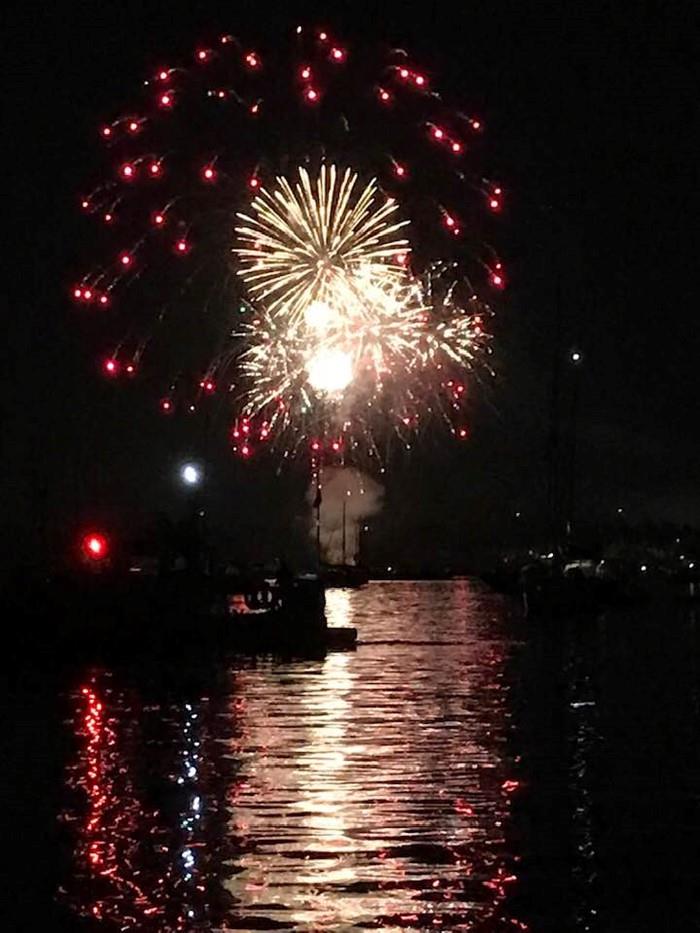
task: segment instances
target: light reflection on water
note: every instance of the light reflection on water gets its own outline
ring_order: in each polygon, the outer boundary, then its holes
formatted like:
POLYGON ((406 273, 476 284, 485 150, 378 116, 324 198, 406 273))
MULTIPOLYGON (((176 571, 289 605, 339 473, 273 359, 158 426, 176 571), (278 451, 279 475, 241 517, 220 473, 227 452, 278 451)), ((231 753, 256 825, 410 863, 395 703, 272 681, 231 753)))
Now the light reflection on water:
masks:
POLYGON ((330 624, 356 624, 362 642, 356 653, 330 654, 323 660, 242 662, 223 672, 216 685, 184 699, 175 692, 150 698, 115 673, 90 672, 70 697, 75 750, 67 769, 64 821, 73 859, 60 900, 95 926, 143 931, 255 929, 343 930, 352 928, 393 929, 517 930, 528 927, 509 907, 511 892, 517 888, 519 853, 510 840, 511 804, 520 789, 507 748, 510 714, 505 668, 513 646, 502 601, 461 580, 453 583, 377 583, 361 590, 328 593, 330 624))

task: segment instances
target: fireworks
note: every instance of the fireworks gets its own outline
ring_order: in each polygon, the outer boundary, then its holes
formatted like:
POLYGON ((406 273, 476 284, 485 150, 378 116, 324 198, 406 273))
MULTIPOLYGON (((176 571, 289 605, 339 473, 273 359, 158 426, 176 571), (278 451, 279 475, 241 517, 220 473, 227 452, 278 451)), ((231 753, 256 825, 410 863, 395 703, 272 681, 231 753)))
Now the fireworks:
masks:
POLYGON ((466 438, 467 375, 488 370, 487 291, 497 292, 507 284, 502 261, 486 243, 483 231, 505 207, 502 185, 468 170, 483 122, 446 105, 433 80, 399 50, 382 59, 371 50, 347 49, 330 34, 301 29, 297 30, 290 72, 277 66, 272 57, 227 34, 218 43, 196 46, 191 67, 162 68, 144 84, 146 99, 123 116, 103 122, 97 133, 110 154, 107 179, 79 198, 84 213, 101 223, 108 252, 70 288, 78 305, 101 310, 111 342, 99 352, 104 374, 118 381, 124 378, 161 380, 157 404, 163 414, 192 413, 212 404, 228 418, 233 450, 248 458, 264 441, 289 455, 301 450, 359 460, 366 454, 381 462, 396 438, 407 447, 412 434, 432 424, 443 425, 457 438, 466 438))
POLYGON ((397 203, 389 197, 380 207, 375 205, 377 190, 374 179, 356 195, 358 176, 349 169, 339 172, 334 164, 329 167, 323 164, 314 184, 306 168, 300 168, 297 182, 293 185, 285 178, 278 178, 275 190, 261 189, 251 204, 254 217, 238 214, 242 225, 235 228, 241 243, 234 251, 241 261, 240 275, 248 287, 251 297, 263 301, 271 315, 281 310, 294 324, 315 301, 335 307, 345 299, 359 270, 371 267, 375 276, 381 274, 388 280, 403 273, 395 259, 407 245, 406 239, 397 236, 408 221, 395 221, 397 203))

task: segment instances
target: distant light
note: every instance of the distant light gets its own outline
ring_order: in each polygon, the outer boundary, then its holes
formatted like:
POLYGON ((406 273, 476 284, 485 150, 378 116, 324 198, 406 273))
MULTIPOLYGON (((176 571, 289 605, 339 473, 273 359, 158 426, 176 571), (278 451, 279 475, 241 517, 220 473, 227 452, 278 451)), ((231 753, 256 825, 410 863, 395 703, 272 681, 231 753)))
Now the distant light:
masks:
POLYGON ((216 180, 216 172, 214 168, 210 165, 204 167, 202 172, 202 176, 205 180, 210 182, 216 180))
POLYGON ((114 376, 118 375, 119 369, 119 364, 117 360, 113 358, 108 358, 103 362, 103 367, 107 375, 114 376))
POLYGON ((640 571, 644 573, 645 572, 647 572, 648 568, 646 564, 642 564, 640 567, 640 571))
POLYGON ((107 538, 103 533, 91 532, 84 536, 81 543, 81 549, 84 555, 89 559, 95 561, 102 560, 108 556, 109 550, 109 543, 107 538))
POLYGON ((573 350, 570 355, 571 362, 577 364, 581 362, 583 357, 581 352, 577 350, 573 350))
POLYGON ((310 87, 305 90, 304 96, 308 103, 316 103, 319 98, 319 93, 314 87, 310 87))
POLYGON ((182 465, 180 472, 180 476, 183 482, 189 486, 196 486, 201 482, 202 476, 202 471, 197 465, 190 463, 182 465))

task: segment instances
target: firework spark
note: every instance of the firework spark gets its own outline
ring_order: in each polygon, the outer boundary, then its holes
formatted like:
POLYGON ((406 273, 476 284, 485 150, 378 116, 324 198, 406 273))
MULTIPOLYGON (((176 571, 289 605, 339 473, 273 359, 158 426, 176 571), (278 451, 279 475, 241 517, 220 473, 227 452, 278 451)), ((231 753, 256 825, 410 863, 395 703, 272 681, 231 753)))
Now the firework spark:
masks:
POLYGON ((371 265, 375 274, 380 268, 387 280, 402 276, 403 270, 398 258, 405 256, 408 242, 400 233, 407 223, 396 218, 398 206, 392 198, 379 205, 375 180, 360 188, 357 174, 351 170, 339 171, 335 165, 323 165, 314 183, 306 169, 300 167, 295 184, 279 176, 274 190, 261 189, 252 202, 252 216, 238 214, 241 225, 235 228, 241 242, 234 250, 241 264, 240 274, 253 297, 263 302, 271 314, 282 312, 295 323, 314 301, 337 305, 339 292, 346 290, 359 270, 371 265))
MULTIPOLYGON (((251 299, 260 314, 239 331, 243 348, 236 365, 243 378, 242 410, 246 419, 260 419, 280 437, 288 427, 300 438, 315 433, 344 434, 378 451, 372 425, 376 420, 385 426, 388 417, 400 431, 415 426, 432 393, 437 396, 446 388, 450 406, 455 405, 464 386, 452 392, 446 373, 472 367, 484 343, 483 333, 473 294, 464 305, 459 299, 457 281, 445 285, 444 268, 419 279, 394 259, 397 243, 384 239, 344 236, 352 245, 344 255, 332 248, 333 238, 307 229, 298 247, 283 250, 283 259, 279 259, 279 243, 260 268, 247 258, 260 250, 235 247, 246 263, 241 273, 251 288, 251 299), (326 259, 318 258, 322 248, 326 259)), ((353 172, 323 168, 314 183, 304 169, 296 192, 304 197, 304 218, 323 218, 322 230, 349 229, 329 213, 327 193, 335 188, 336 178, 357 179, 353 172)), ((291 186, 285 179, 277 179, 277 190, 265 194, 264 204, 288 205, 291 186)), ((356 220, 364 228, 377 229, 369 209, 372 199, 368 185, 361 199, 366 206, 356 220)), ((409 227, 397 221, 380 228, 392 232, 409 227)), ((253 234, 253 227, 238 230, 246 243, 253 234)), ((379 207, 382 223, 390 215, 379 207)), ((347 210, 347 199, 340 199, 340 209, 347 210)), ((405 238, 400 245, 405 254, 409 243, 405 238)), ((397 205, 389 204, 393 216, 397 205)))

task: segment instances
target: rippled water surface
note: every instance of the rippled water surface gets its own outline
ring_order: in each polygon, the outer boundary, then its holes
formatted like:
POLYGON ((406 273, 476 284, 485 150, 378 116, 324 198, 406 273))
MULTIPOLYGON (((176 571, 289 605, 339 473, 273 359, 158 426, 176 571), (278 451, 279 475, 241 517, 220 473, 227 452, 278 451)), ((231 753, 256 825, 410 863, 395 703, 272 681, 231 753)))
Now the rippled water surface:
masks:
POLYGON ((55 925, 35 929, 167 931, 404 929, 485 931, 697 930, 698 693, 696 620, 689 613, 533 627, 501 598, 466 580, 434 583, 374 583, 363 589, 328 593, 330 624, 356 624, 362 641, 356 652, 330 654, 321 660, 248 660, 198 672, 87 669, 66 674, 50 704, 61 713, 45 756, 52 757, 47 796, 57 822, 44 853, 56 878, 55 925))

